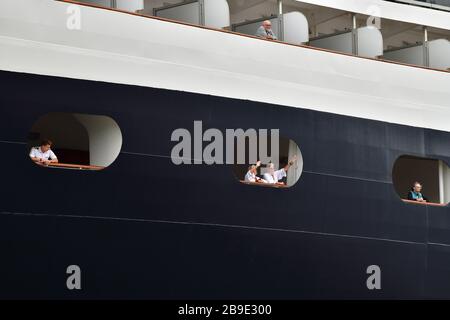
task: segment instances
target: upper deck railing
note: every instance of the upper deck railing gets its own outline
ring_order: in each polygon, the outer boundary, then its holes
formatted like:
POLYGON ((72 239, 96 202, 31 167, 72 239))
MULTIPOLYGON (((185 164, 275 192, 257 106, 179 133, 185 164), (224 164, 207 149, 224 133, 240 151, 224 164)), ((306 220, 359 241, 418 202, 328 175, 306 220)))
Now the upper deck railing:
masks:
MULTIPOLYGON (((308 43, 296 44, 278 40, 269 40, 252 35, 229 30, 227 28, 209 27, 204 25, 177 20, 175 20, 168 18, 145 14, 113 7, 115 1, 111 0, 111 6, 105 5, 101 5, 87 2, 83 0, 56 0, 56 1, 69 3, 113 11, 147 18, 175 23, 198 28, 233 34, 237 36, 252 38, 264 41, 269 41, 291 46, 295 46, 319 51, 323 51, 343 55, 352 56, 356 58, 372 60, 393 64, 401 65, 418 68, 442 72, 450 73, 450 68, 443 68, 445 69, 431 67, 417 64, 408 63, 386 59, 381 56, 375 58, 366 56, 361 56, 357 54, 334 50, 332 49, 313 46, 308 43)), ((105 0, 105 4, 109 2, 109 0, 105 0)))
POLYGON ((424 7, 426 7, 439 10, 448 11, 450 12, 450 0, 385 0, 388 1, 402 3, 412 5, 424 7))

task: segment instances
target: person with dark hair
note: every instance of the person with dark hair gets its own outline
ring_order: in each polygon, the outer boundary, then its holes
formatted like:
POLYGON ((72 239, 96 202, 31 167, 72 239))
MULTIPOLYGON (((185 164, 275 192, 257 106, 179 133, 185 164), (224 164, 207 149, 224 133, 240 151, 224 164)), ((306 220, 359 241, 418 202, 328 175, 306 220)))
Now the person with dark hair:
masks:
POLYGON ((409 191, 407 199, 409 200, 421 202, 427 202, 428 200, 422 193, 422 187, 421 183, 417 182, 416 181, 413 185, 413 188, 412 186, 411 191, 409 191))
POLYGON ((53 144, 51 140, 46 139, 41 142, 40 146, 32 148, 29 155, 30 157, 35 163, 43 165, 47 165, 51 163, 55 163, 59 162, 55 154, 51 149, 52 144, 53 144))

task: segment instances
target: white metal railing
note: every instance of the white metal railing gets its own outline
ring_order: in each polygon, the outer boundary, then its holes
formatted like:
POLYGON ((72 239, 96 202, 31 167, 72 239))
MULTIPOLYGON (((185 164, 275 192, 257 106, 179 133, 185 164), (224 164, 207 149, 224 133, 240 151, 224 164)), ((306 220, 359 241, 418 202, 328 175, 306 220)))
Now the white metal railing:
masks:
POLYGON ((111 8, 131 11, 135 11, 140 10, 144 8, 144 0, 132 0, 134 1, 126 0, 78 0, 78 1, 90 4, 98 5, 111 8))
POLYGON ((388 0, 388 1, 404 3, 406 4, 419 6, 431 8, 450 12, 450 0, 388 0))

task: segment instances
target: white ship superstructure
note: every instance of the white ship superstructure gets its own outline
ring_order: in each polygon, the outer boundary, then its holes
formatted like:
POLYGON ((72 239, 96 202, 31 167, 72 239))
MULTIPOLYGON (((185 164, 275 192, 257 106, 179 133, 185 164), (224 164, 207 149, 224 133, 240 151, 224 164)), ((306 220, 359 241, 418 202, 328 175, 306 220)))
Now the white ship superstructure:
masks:
POLYGON ((450 101, 449 81, 450 55, 450 12, 386 1, 240 1, 210 0, 167 3, 159 1, 83 1, 100 5, 113 5, 122 10, 51 0, 6 0, 1 2, 0 19, 0 68, 4 70, 137 85, 178 90, 266 102, 390 122, 449 131, 450 101), (253 36, 253 31, 263 19, 271 19, 280 31, 280 41, 264 41, 253 36), (154 17, 150 14, 169 17, 176 22, 154 17), (247 36, 226 30, 232 30, 251 33, 247 36), (200 12, 196 11, 200 3, 207 9, 200 12), (198 19, 198 28, 194 23, 198 19))

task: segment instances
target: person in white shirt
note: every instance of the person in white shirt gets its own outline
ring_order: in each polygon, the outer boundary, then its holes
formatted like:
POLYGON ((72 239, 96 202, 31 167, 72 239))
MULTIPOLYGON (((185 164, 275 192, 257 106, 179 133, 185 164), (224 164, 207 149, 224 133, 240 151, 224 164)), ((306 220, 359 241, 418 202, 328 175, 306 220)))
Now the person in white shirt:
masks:
POLYGON ((43 140, 40 145, 39 147, 33 147, 31 150, 29 155, 31 159, 32 160, 36 163, 42 165, 47 165, 51 163, 55 163, 59 162, 55 154, 51 149, 52 143, 50 140, 43 140))
POLYGON ((266 180, 268 184, 269 183, 274 184, 279 184, 284 185, 284 183, 279 181, 283 179, 283 178, 287 176, 287 172, 289 168, 293 165, 296 159, 294 158, 290 160, 286 166, 278 170, 274 170, 274 165, 273 163, 269 163, 268 170, 263 176, 264 180, 266 180))
POLYGON ((267 183, 267 181, 257 176, 257 168, 261 165, 261 161, 256 161, 258 162, 254 165, 252 165, 250 166, 248 171, 245 176, 245 181, 248 182, 256 182, 267 183))

